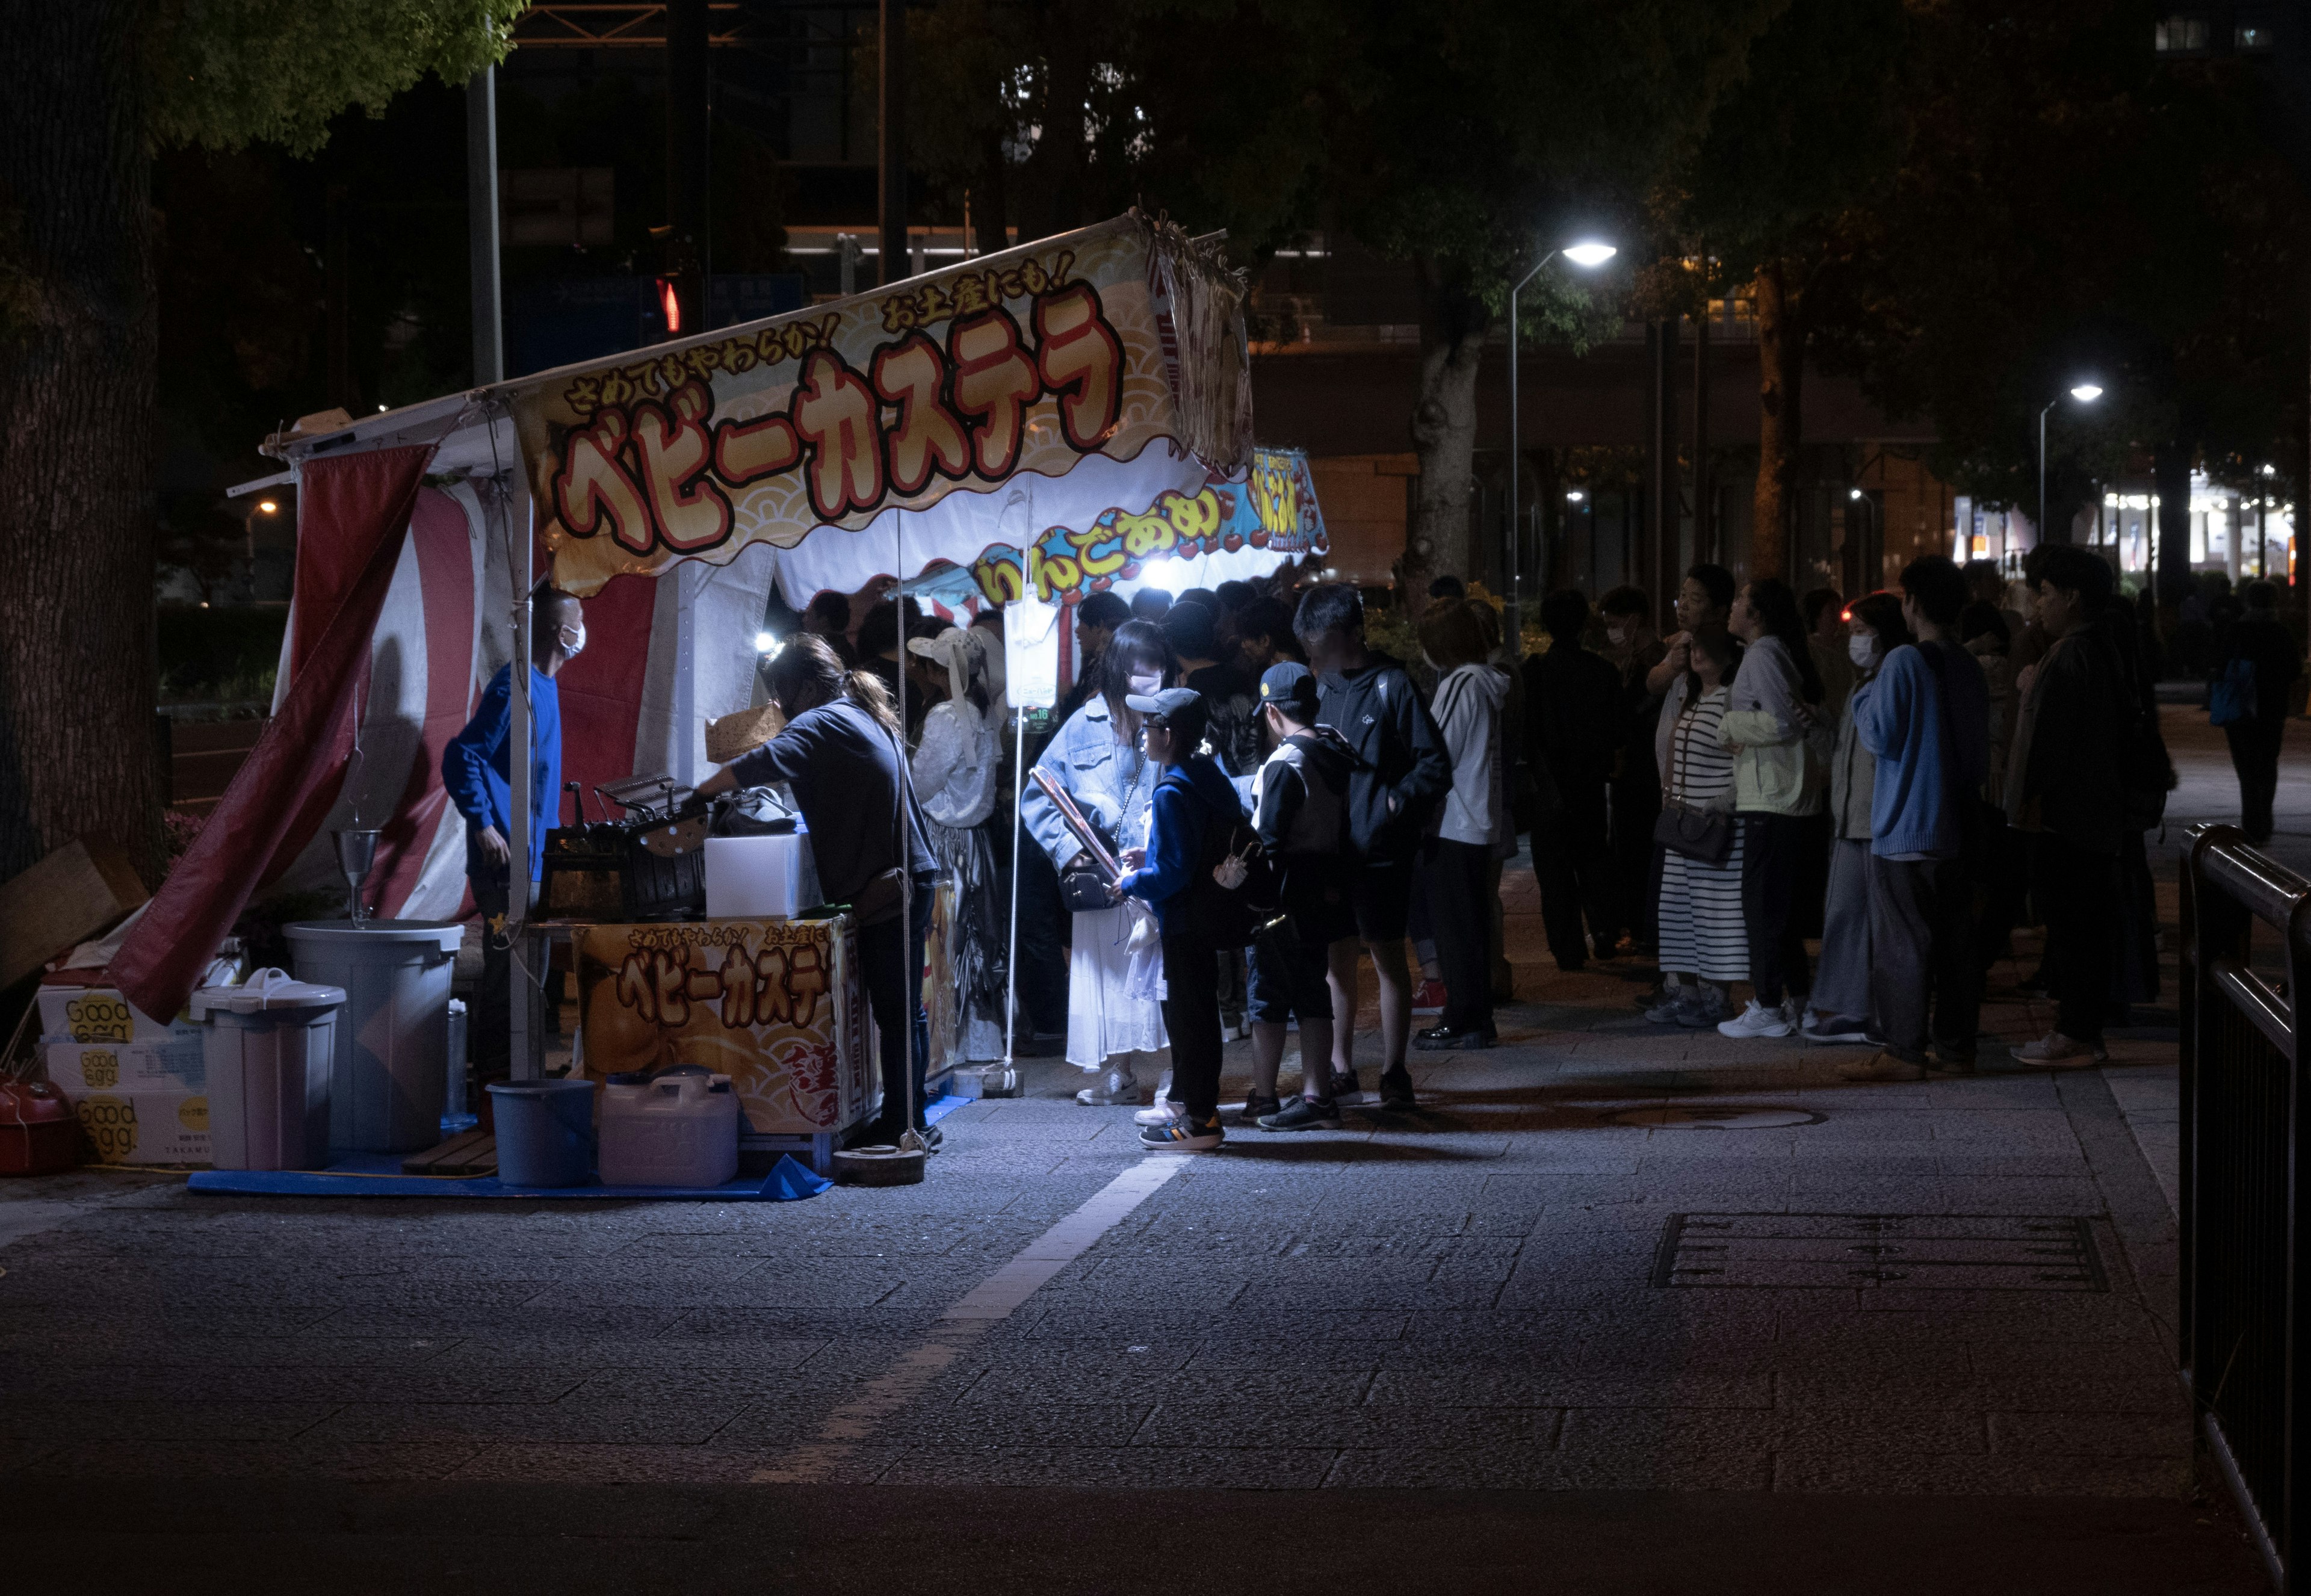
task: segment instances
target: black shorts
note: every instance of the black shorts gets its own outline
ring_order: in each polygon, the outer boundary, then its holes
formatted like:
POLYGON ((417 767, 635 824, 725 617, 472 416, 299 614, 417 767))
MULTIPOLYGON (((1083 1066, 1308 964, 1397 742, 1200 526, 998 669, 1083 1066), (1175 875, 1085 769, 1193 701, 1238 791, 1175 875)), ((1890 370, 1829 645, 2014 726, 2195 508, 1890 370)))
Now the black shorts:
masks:
POLYGON ((1408 859, 1400 862, 1368 863, 1356 872, 1353 892, 1353 903, 1356 934, 1368 943, 1401 942, 1407 935, 1414 872, 1412 862, 1408 859))
POLYGON ((1320 941, 1295 941, 1294 953, 1280 953, 1272 941, 1264 938, 1253 945, 1249 983, 1249 1017, 1255 1022, 1282 1025, 1295 1017, 1302 1021, 1328 1020, 1333 1016, 1327 975, 1327 946, 1320 941))

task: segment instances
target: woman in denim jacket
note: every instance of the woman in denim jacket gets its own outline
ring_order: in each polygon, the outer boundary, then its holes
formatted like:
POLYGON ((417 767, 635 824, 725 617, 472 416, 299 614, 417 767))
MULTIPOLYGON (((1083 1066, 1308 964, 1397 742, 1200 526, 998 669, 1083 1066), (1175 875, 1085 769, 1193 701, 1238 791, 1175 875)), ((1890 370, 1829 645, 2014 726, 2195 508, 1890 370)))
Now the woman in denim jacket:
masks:
MULTIPOLYGON (((1146 846, 1150 800, 1161 772, 1139 746, 1141 716, 1123 704, 1126 694, 1149 694, 1177 684, 1178 662, 1161 628, 1133 621, 1117 629, 1101 661, 1098 690, 1066 721, 1037 763, 1068 795, 1086 817, 1112 838, 1116 850, 1146 846)), ((1132 911, 1121 904, 1073 913, 1066 1058, 1098 1079, 1077 1094, 1078 1102, 1093 1106, 1138 1103, 1140 1083, 1135 1065, 1145 1062, 1152 1084, 1162 1065, 1156 1055, 1168 1046, 1159 1002, 1126 992, 1132 911)), ((1030 835, 1063 873, 1083 850, 1051 800, 1032 781, 1022 795, 1022 817, 1030 835)))

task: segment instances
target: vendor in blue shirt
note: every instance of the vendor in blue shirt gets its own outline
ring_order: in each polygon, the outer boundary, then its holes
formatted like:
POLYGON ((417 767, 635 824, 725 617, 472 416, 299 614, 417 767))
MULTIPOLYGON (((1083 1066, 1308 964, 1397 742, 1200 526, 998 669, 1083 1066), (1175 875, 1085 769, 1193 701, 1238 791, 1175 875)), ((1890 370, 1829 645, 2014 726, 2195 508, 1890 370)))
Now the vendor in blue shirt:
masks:
MULTIPOLYGON (((491 679, 470 721, 443 749, 441 775, 446 792, 467 821, 467 873, 475 902, 485 922, 484 972, 471 1036, 477 1078, 506 1078, 510 1068, 510 785, 512 667, 510 663, 491 679)), ((561 728, 556 675, 583 650, 587 640, 582 606, 577 597, 540 586, 532 595, 529 752, 528 903, 533 902, 541 872, 545 831, 559 821, 561 728)))

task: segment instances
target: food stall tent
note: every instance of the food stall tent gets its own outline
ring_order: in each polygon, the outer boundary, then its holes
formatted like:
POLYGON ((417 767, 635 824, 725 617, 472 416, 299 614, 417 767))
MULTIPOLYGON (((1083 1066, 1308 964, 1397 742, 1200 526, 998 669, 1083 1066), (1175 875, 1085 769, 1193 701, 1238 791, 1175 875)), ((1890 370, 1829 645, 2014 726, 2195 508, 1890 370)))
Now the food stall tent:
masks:
MULTIPOLYGON (((325 885, 336 877, 328 832, 354 824, 383 829, 371 889, 381 918, 449 918, 466 911, 462 823, 440 786, 440 753, 497 667, 528 654, 527 595, 538 579, 588 599, 589 647, 561 676, 565 780, 580 787, 658 771, 688 783, 705 774, 704 723, 756 701, 754 636, 771 583, 796 608, 822 589, 854 592, 878 577, 978 570, 981 592, 1047 591, 1113 551, 1088 545, 1050 558, 1073 536, 1138 541, 1104 580, 1163 556, 1232 563, 1231 528, 1206 523, 1214 484, 1247 484, 1254 473, 1241 282, 1208 240, 1132 214, 841 301, 273 440, 298 485, 299 563, 274 720, 202 833, 113 961, 113 978, 146 1012, 171 1012, 257 890, 325 885)), ((513 853, 555 815, 533 814, 515 782, 513 853)), ((514 1004, 516 1070, 536 1068, 528 1005, 514 1004)), ((514 746, 528 745, 527 672, 516 671, 514 746)))

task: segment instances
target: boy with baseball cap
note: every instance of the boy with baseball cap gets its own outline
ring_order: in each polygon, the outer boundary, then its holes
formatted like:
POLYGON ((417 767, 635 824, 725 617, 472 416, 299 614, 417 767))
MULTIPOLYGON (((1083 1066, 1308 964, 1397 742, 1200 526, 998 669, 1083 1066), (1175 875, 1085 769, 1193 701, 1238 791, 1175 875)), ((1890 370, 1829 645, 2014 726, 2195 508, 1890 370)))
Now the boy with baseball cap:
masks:
POLYGON ((1225 923, 1237 911, 1213 875, 1243 813, 1234 788, 1210 757, 1196 753, 1208 724, 1206 700, 1192 689, 1170 688, 1152 694, 1127 694, 1126 706, 1147 717, 1142 733, 1147 757, 1163 772, 1152 796, 1147 848, 1123 850, 1124 873, 1111 889, 1116 896, 1138 896, 1154 906, 1160 929, 1164 987, 1164 1016, 1173 1053, 1173 1089, 1182 1105, 1179 1117, 1142 1128, 1141 1141, 1148 1147, 1195 1152, 1215 1148, 1225 1139, 1217 1109, 1223 1043, 1219 1019, 1217 947, 1241 944, 1241 935, 1225 923))

